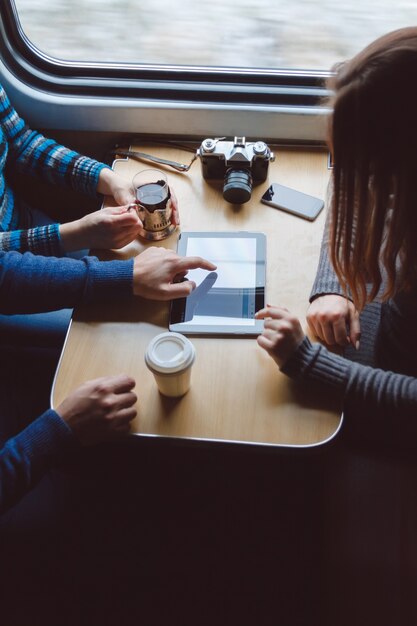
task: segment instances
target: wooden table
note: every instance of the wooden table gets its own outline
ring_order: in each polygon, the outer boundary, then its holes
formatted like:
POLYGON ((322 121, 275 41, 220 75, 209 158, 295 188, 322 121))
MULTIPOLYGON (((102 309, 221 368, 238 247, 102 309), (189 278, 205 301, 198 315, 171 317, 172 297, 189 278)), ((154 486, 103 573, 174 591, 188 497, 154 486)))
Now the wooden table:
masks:
MULTIPOLYGON (((198 352, 192 375, 192 388, 182 399, 171 399, 161 396, 144 362, 144 352, 151 338, 168 328, 169 305, 135 298, 128 305, 109 300, 106 306, 79 307, 75 310, 52 390, 52 406, 57 406, 69 392, 88 379, 125 372, 137 379, 137 417, 132 424, 132 432, 142 435, 257 444, 295 446, 315 445, 331 439, 341 426, 340 405, 334 398, 322 397, 294 383, 280 373, 276 365, 252 338, 191 338, 198 352)), ((251 201, 243 206, 233 206, 224 201, 221 193, 222 183, 203 180, 199 162, 194 163, 190 171, 182 174, 167 170, 170 185, 175 189, 179 204, 182 230, 261 231, 267 235, 267 302, 285 306, 297 314, 304 323, 309 293, 315 274, 325 215, 325 210, 313 224, 262 204, 260 198, 270 182, 276 182, 325 198, 329 174, 327 151, 319 149, 292 148, 273 146, 277 158, 269 167, 269 181, 254 187, 251 201)), ((187 163, 192 155, 176 148, 142 144, 131 148, 173 160, 187 163)), ((124 158, 115 160, 114 169, 130 181, 136 172, 151 165, 124 158)), ((139 253, 149 244, 143 241, 135 241, 121 250, 100 254, 100 258, 128 258, 139 253)), ((178 235, 174 234, 159 244, 175 249, 178 235)))

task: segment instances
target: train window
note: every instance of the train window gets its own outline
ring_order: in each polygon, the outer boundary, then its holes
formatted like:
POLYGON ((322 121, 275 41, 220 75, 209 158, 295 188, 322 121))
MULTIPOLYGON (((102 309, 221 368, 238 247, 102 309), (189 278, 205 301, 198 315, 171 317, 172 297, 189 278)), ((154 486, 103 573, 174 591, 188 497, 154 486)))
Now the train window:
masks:
POLYGON ((24 33, 40 51, 54 58, 74 62, 102 62, 190 66, 327 70, 337 61, 347 58, 378 36, 395 28, 415 23, 417 16, 417 6, 408 0, 397 0, 394 4, 389 0, 353 0, 348 3, 336 3, 332 0, 289 0, 279 3, 269 0, 214 0, 204 2, 190 0, 174 3, 170 0, 156 0, 146 3, 134 0, 58 0, 14 0, 24 33))
POLYGON ((47 128, 54 123, 34 102, 48 101, 65 107, 70 113, 59 120, 70 128, 110 127, 121 132, 207 136, 242 135, 276 139, 285 142, 323 143, 326 134, 324 98, 327 94, 325 81, 333 64, 352 55, 378 35, 417 21, 417 5, 406 0, 352 0, 348 3, 336 3, 332 0, 208 0, 201 2, 194 0, 141 2, 133 0, 0 0, 0 61, 3 68, 2 80, 24 113, 37 114, 38 125, 47 128))

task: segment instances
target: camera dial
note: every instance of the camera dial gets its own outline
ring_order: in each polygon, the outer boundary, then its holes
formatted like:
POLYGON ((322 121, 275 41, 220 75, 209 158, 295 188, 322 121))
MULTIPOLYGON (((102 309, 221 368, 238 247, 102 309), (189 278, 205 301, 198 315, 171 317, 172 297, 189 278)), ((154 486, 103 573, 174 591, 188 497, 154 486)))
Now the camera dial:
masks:
POLYGON ((253 146, 253 150, 256 155, 261 155, 266 153, 267 149, 267 145, 262 141, 257 141, 253 146))
POLYGON ((202 144, 202 148, 204 152, 211 153, 215 151, 216 145, 216 141, 210 138, 208 138, 204 140, 202 144))

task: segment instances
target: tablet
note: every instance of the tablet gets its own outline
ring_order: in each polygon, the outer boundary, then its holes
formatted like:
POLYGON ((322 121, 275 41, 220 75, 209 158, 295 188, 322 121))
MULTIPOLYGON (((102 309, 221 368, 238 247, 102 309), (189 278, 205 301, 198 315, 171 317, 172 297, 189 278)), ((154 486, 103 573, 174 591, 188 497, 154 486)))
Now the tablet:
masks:
POLYGON ((187 335, 233 335, 259 335, 263 329, 263 320, 254 320, 254 313, 265 306, 265 297, 266 236, 262 233, 246 232, 182 232, 178 242, 178 254, 182 256, 200 256, 213 262, 217 267, 216 271, 210 272, 200 269, 188 271, 187 278, 196 282, 196 288, 187 298, 174 300, 171 305, 169 329, 187 335))

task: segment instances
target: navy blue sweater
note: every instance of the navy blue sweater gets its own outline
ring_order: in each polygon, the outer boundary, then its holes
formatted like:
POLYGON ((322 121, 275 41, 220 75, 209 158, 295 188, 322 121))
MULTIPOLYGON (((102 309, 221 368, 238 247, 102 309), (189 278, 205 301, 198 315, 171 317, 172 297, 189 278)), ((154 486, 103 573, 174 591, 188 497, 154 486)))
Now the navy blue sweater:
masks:
MULTIPOLYGON (((0 252, 0 313, 32 313, 73 307, 82 302, 105 300, 113 297, 126 298, 133 294, 133 260, 101 262, 91 256, 80 260, 37 256, 30 253, 0 252)), ((74 444, 74 439, 71 430, 55 411, 49 410, 41 416, 15 437, 8 440, 0 452, 0 512, 4 511, 21 498, 52 466, 65 449, 74 444)))

